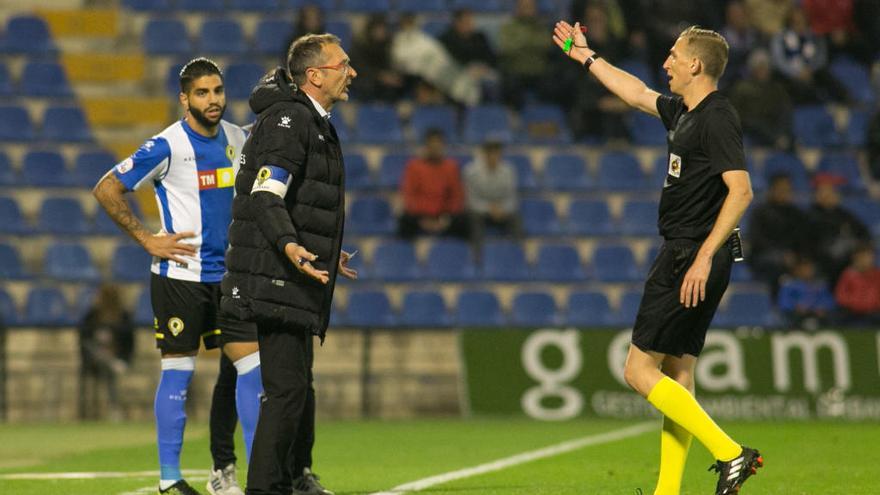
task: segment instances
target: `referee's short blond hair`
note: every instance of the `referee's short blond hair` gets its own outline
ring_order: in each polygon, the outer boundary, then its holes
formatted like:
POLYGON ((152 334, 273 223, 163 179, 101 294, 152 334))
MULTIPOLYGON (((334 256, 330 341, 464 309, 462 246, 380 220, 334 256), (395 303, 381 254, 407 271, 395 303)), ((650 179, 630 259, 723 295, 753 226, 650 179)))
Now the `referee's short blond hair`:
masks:
POLYGON ((694 25, 684 30, 680 35, 687 43, 692 55, 699 59, 702 63, 704 72, 715 80, 719 80, 725 69, 728 60, 729 46, 727 42, 723 36, 717 32, 694 25))

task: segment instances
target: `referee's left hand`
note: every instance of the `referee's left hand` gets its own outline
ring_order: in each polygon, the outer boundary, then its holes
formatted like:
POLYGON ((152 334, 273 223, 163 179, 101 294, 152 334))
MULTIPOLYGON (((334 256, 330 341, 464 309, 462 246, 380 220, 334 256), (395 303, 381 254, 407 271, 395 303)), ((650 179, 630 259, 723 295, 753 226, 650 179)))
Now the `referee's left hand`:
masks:
POLYGON ((698 303, 705 300, 707 281, 711 270, 712 260, 711 256, 707 257, 698 254, 696 259, 686 273, 680 291, 680 303, 687 308, 696 307, 698 303))

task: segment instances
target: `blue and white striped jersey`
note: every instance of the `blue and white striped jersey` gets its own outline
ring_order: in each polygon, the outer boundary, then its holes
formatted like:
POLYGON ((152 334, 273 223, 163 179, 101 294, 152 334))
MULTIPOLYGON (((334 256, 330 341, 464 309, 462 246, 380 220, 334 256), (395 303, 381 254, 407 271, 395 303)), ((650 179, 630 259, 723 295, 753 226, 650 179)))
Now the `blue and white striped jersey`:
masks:
POLYGON ((196 236, 183 241, 197 247, 196 256, 184 256, 186 265, 163 259, 154 258, 151 271, 159 275, 181 280, 213 283, 220 282, 224 273, 224 257, 227 244, 227 233, 231 218, 231 207, 234 194, 234 183, 239 164, 240 154, 246 138, 244 130, 235 125, 222 120, 217 136, 210 138, 198 134, 184 120, 180 120, 145 142, 135 153, 115 166, 114 173, 129 191, 137 189, 147 182, 152 182, 160 212, 163 232, 172 233, 191 231, 196 236))

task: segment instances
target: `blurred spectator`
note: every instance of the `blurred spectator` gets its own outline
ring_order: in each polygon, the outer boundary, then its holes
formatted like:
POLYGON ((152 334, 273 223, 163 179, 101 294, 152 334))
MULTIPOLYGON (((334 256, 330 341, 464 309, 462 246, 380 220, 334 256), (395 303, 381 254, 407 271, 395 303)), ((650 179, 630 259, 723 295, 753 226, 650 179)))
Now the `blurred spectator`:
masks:
POLYGON ((289 47, 295 40, 304 35, 309 34, 318 34, 326 32, 324 14, 319 5, 308 3, 301 7, 297 15, 294 29, 283 50, 284 57, 282 66, 286 67, 286 54, 289 47))
POLYGON ((727 86, 746 75, 746 66, 749 55, 758 45, 759 39, 759 34, 752 24, 745 5, 742 0, 733 0, 726 5, 726 23, 720 32, 725 38, 729 45, 728 63, 722 79, 723 86, 727 86))
POLYGON ((80 419, 98 419, 104 417, 105 403, 112 419, 120 419, 121 412, 117 382, 119 376, 127 370, 131 362, 134 350, 134 326, 129 312, 124 309, 120 300, 117 287, 105 285, 98 290, 94 302, 79 325, 79 337, 81 360, 79 407, 80 419))
POLYGON ((431 129, 425 132, 425 143, 422 157, 410 159, 405 168, 401 184, 401 192, 403 199, 404 211, 399 220, 399 235, 404 238, 412 238, 421 234, 450 235, 465 238, 469 235, 468 220, 464 210, 464 191, 457 161, 446 155, 445 138, 443 132, 437 129, 431 129))
POLYGON ((730 91, 730 100, 739 113, 744 134, 758 145, 771 146, 786 150, 792 148, 792 104, 785 87, 773 77, 768 53, 762 49, 756 49, 749 57, 748 63, 749 71, 747 77, 735 83, 730 91))
POLYGON ((536 0, 518 0, 514 16, 501 26, 498 38, 499 48, 499 68, 502 80, 502 94, 506 103, 516 107, 521 107, 525 101, 526 88, 535 88, 546 82, 546 67, 551 44, 547 41, 548 25, 538 16, 536 0))
POLYGON ((383 13, 370 16, 363 31, 353 42, 352 59, 356 65, 358 73, 358 84, 355 90, 360 100, 371 101, 377 100, 381 101, 392 102, 400 98, 404 92, 405 81, 403 76, 392 68, 391 59, 391 37, 387 19, 383 13))
POLYGON ((439 41, 425 33, 418 27, 415 15, 408 13, 401 16, 399 27, 392 39, 391 48, 392 66, 397 70, 407 75, 420 77, 458 103, 471 106, 480 103, 480 84, 454 60, 439 41))
POLYGON ((796 2, 793 0, 745 0, 747 11, 750 17, 752 23, 762 34, 767 39, 782 31, 784 27, 790 11, 794 6, 796 2))
POLYGON ((721 28, 723 11, 717 7, 717 2, 710 0, 644 0, 643 5, 646 12, 646 28, 648 52, 648 64, 652 69, 661 67, 668 56, 670 47, 675 43, 682 31, 691 25, 695 25, 716 30, 721 28))
POLYGON ((868 134, 866 138, 866 149, 868 157, 868 164, 871 175, 876 180, 880 180, 880 109, 878 109, 872 118, 868 128, 868 134))
POLYGON ((832 58, 838 54, 849 54, 867 63, 872 62, 871 49, 866 43, 865 39, 858 30, 853 17, 855 6, 854 0, 803 0, 802 5, 814 33, 825 38, 829 44, 832 58))
POLYGON ((820 103, 829 101, 846 102, 848 98, 846 90, 833 76, 828 69, 828 55, 826 41, 812 32, 802 9, 794 7, 790 12, 785 28, 771 39, 771 51, 774 68, 781 73, 796 104, 809 103, 820 103))
POLYGON ((775 298, 778 292, 780 276, 792 269, 798 255, 806 253, 809 247, 810 240, 808 236, 808 219, 804 211, 797 207, 793 199, 793 190, 791 180, 788 175, 781 174, 771 177, 766 201, 752 210, 747 234, 752 253, 746 258, 750 260, 750 265, 755 278, 767 283, 771 290, 771 295, 775 298))
POLYGON ((808 218, 810 222, 810 232, 817 249, 817 263, 820 270, 833 285, 842 271, 848 264, 853 252, 859 244, 870 241, 870 233, 867 227, 853 214, 841 205, 837 186, 845 181, 841 178, 830 174, 818 174, 814 179, 815 190, 813 202, 808 210, 808 218))
POLYGON ((488 100, 497 100, 499 91, 498 87, 499 77, 495 67, 497 63, 496 57, 484 33, 476 29, 473 14, 469 9, 460 9, 454 13, 452 22, 448 30, 441 35, 439 39, 457 63, 464 67, 473 78, 481 82, 484 98, 488 100))
POLYGON ((516 174, 514 167, 502 158, 503 146, 500 141, 488 140, 482 145, 482 153, 475 158, 464 171, 467 209, 471 217, 472 238, 477 246, 481 245, 487 227, 498 230, 505 234, 517 237, 520 235, 520 222, 517 208, 518 204, 516 174))
POLYGON ((854 7, 854 13, 853 17, 858 31, 864 38, 865 45, 871 49, 871 58, 876 60, 880 46, 880 1, 876 0, 856 0, 854 7))
POLYGON ((875 254, 872 244, 862 244, 853 253, 851 262, 847 269, 843 272, 835 288, 835 299, 841 311, 842 323, 856 325, 880 325, 880 268, 876 267, 875 254))
POLYGON ((790 275, 783 278, 779 289, 778 306, 788 319, 790 324, 796 327, 810 330, 814 330, 827 323, 835 306, 834 298, 829 289, 826 281, 817 277, 815 264, 807 257, 799 257, 790 275))

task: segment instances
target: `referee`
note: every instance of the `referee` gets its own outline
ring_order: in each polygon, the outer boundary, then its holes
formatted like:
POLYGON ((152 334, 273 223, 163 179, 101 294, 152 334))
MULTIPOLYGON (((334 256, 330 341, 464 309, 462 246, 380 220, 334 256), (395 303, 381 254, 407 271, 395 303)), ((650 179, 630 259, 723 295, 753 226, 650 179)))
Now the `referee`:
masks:
POLYGON ((758 451, 738 444, 716 425, 694 398, 694 368, 704 344, 706 332, 729 281, 733 258, 734 228, 752 200, 750 180, 746 170, 739 117, 729 101, 716 90, 727 62, 729 45, 719 33, 694 26, 682 31, 663 65, 673 96, 660 95, 634 76, 611 65, 590 48, 580 26, 561 21, 555 25, 553 41, 628 105, 660 118, 667 129, 668 169, 660 201, 658 226, 664 242, 648 276, 634 328, 625 368, 626 382, 664 415, 661 437, 660 475, 654 495, 678 495, 690 441, 695 435, 718 460, 712 467, 720 474, 715 495, 736 494, 744 482, 764 463, 758 451))

